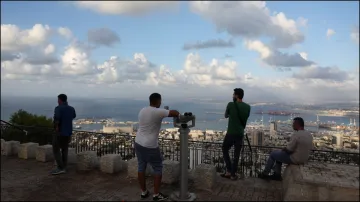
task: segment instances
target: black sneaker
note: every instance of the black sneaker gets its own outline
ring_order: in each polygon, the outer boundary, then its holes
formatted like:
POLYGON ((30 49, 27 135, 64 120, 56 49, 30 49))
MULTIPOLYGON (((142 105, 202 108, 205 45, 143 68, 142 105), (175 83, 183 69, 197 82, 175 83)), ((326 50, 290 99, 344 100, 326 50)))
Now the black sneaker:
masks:
POLYGON ((282 181, 282 176, 278 174, 275 174, 275 173, 271 175, 270 174, 269 179, 276 181, 282 181))
POLYGON ((163 201, 168 199, 169 197, 159 192, 160 193, 156 196, 153 196, 153 201, 163 201))
POLYGON ((150 194, 148 190, 147 189, 145 193, 141 193, 141 199, 145 199, 149 197, 150 194))

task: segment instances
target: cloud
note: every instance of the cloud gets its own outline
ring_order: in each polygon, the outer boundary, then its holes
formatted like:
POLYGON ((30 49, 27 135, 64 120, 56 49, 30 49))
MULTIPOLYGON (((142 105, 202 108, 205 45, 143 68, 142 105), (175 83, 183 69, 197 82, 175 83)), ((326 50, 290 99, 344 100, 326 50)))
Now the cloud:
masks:
POLYGON ((198 49, 218 48, 228 48, 235 47, 235 45, 232 40, 224 41, 226 40, 220 39, 210 39, 212 40, 202 41, 198 41, 195 43, 190 43, 184 44, 183 49, 183 50, 198 49))
POLYGON ((59 27, 58 29, 58 33, 62 36, 68 39, 71 39, 73 35, 70 29, 65 27, 59 27))
POLYGON ((86 45, 80 42, 76 41, 70 44, 70 45, 66 47, 64 52, 61 56, 61 71, 60 69, 61 74, 66 75, 78 76, 79 75, 86 75, 93 74, 97 73, 96 64, 91 58, 91 48, 90 48, 86 45))
POLYGON ((235 61, 227 60, 224 61, 223 63, 216 59, 212 59, 211 62, 207 63, 202 60, 199 54, 189 53, 185 60, 183 72, 186 74, 188 82, 192 84, 196 84, 201 86, 214 85, 222 85, 234 83, 239 80, 239 76, 237 74, 237 69, 238 65, 235 61))
POLYGON ((153 64, 150 62, 148 60, 143 53, 135 53, 132 60, 122 60, 118 58, 120 57, 114 56, 110 57, 110 59, 106 61, 102 64, 97 67, 97 69, 102 72, 97 76, 99 82, 104 83, 119 83, 127 81, 131 82, 136 81, 145 81, 148 75, 153 69, 153 64))
POLYGON ((111 30, 107 28, 99 28, 97 29, 92 29, 88 31, 88 39, 89 43, 93 43, 95 45, 99 46, 101 45, 110 47, 111 46, 121 41, 120 40, 119 36, 116 33, 111 30))
POLYGON ((172 1, 157 1, 159 2, 151 1, 98 1, 100 2, 92 1, 77 1, 75 4, 79 7, 88 9, 96 12, 101 14, 116 15, 124 15, 137 16, 146 14, 152 11, 168 9, 174 8, 178 6, 178 2, 172 1))
POLYGON ((326 35, 328 39, 336 33, 333 29, 327 29, 326 35))
POLYGON ((51 28, 47 25, 36 24, 30 29, 21 30, 18 26, 10 24, 1 24, 1 51, 20 51, 24 50, 28 48, 34 47, 46 44, 51 34, 51 28))
POLYGON ((350 38, 357 44, 359 44, 359 26, 357 26, 353 28, 351 34, 350 33, 350 38))
POLYGON ((264 44, 260 41, 257 40, 253 41, 247 40, 249 41, 245 41, 245 46, 250 50, 257 51, 260 55, 261 60, 268 65, 272 67, 279 68, 286 67, 284 68, 299 67, 303 67, 308 66, 312 64, 314 64, 314 62, 308 60, 303 58, 299 53, 289 54, 280 52, 280 51, 272 49, 264 44))
POLYGON ((245 97, 250 100, 257 101, 281 100, 285 101, 334 100, 334 94, 338 95, 337 99, 349 100, 358 99, 359 83, 358 72, 348 72, 336 67, 322 67, 309 60, 307 53, 303 52, 291 54, 287 54, 258 40, 245 40, 246 47, 259 53, 261 61, 276 68, 285 67, 281 70, 297 66, 301 67, 289 77, 274 78, 270 76, 261 77, 256 74, 256 70, 244 72, 238 62, 230 58, 204 60, 198 53, 190 53, 185 56, 183 64, 176 66, 168 66, 166 60, 154 62, 143 53, 139 52, 133 54, 132 58, 123 58, 119 56, 112 56, 105 61, 97 61, 93 55, 94 47, 76 39, 72 33, 70 29, 51 28, 45 25, 38 25, 28 29, 21 29, 15 25, 2 26, 2 39, 7 39, 1 49, 1 68, 2 92, 11 93, 15 91, 21 94, 25 94, 29 92, 35 92, 46 95, 57 91, 61 85, 62 91, 76 96, 94 94, 100 97, 122 96, 143 97, 143 93, 149 93, 155 90, 169 97, 187 98, 192 97, 231 97, 231 90, 236 87, 241 87, 245 89, 245 97), (69 44, 63 48, 51 40, 54 34, 64 37, 69 44), (129 89, 136 89, 136 95, 129 89), (114 95, 116 91, 121 91, 121 93, 114 95))
POLYGON ((325 67, 309 66, 311 67, 302 68, 298 73, 294 73, 293 76, 294 78, 303 79, 319 79, 337 81, 341 82, 346 80, 350 77, 349 76, 348 72, 342 70, 337 67, 325 67))
POLYGON ((266 2, 257 2, 235 1, 231 2, 225 1, 192 1, 190 3, 190 7, 193 12, 212 22, 216 27, 218 31, 227 31, 230 35, 244 37, 248 39, 252 39, 265 36, 272 39, 272 45, 277 48, 287 48, 295 44, 303 42, 305 37, 299 30, 297 26, 302 26, 306 25, 306 19, 301 18, 297 21, 287 18, 285 14, 281 12, 280 13, 270 14, 270 10, 266 6, 266 2))

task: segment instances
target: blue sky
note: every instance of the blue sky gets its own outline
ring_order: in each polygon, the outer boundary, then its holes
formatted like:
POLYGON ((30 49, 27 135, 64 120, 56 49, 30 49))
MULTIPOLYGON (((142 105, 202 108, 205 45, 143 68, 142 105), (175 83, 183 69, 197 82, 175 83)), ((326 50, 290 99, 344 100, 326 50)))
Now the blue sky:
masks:
MULTIPOLYGON (((135 53, 143 53, 146 58, 157 65, 165 64, 173 70, 179 70, 183 68, 185 58, 190 52, 199 54, 204 62, 209 63, 213 57, 223 61, 225 55, 232 55, 229 59, 238 62, 237 73, 244 74, 250 72, 258 77, 287 78, 297 71, 298 67, 292 68, 294 71, 280 72, 260 64, 259 54, 255 51, 250 51, 245 46, 243 37, 234 37, 235 48, 212 48, 196 50, 182 50, 182 46, 186 43, 216 39, 222 39, 227 40, 233 38, 227 31, 218 32, 213 22, 191 11, 187 2, 182 2, 178 8, 154 12, 141 16, 117 15, 109 15, 76 6, 71 2, 9 2, 1 2, 1 24, 13 24, 22 29, 29 29, 36 24, 48 25, 52 27, 68 27, 77 39, 83 41, 87 41, 87 30, 97 28, 109 28, 120 37, 121 42, 109 47, 100 47, 92 52, 92 59, 98 63, 102 63, 114 55, 124 59, 131 59, 135 53)), ((306 52, 309 60, 314 61, 320 67, 336 66, 345 71, 353 71, 358 68, 359 60, 359 46, 351 40, 350 33, 359 23, 359 2, 302 2, 266 2, 266 6, 272 12, 284 12, 287 17, 295 20, 301 17, 307 19, 307 25, 298 29, 306 36, 304 42, 296 44, 289 48, 279 50, 285 53, 290 53, 306 52), (327 29, 333 29, 336 33, 328 39, 326 35, 327 29)), ((60 55, 68 44, 68 42, 58 37, 51 41, 57 47, 56 52, 60 55)), ((265 43, 270 40, 265 37, 257 38, 265 43)))

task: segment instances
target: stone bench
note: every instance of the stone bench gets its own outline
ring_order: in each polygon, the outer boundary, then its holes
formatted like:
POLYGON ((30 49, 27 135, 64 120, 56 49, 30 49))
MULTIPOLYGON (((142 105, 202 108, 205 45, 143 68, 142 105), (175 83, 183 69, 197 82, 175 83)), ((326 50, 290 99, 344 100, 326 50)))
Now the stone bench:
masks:
MULTIPOLYGON (((138 165, 137 158, 133 158, 126 162, 127 164, 127 171, 128 177, 133 178, 137 178, 138 176, 138 165)), ((145 175, 148 176, 152 176, 153 170, 151 166, 151 165, 148 164, 147 166, 145 175)))
POLYGON ((357 166, 324 163, 316 162, 318 163, 313 162, 305 165, 288 165, 283 175, 283 201, 298 201, 300 200, 305 201, 359 201, 359 167, 357 166))
MULTIPOLYGON (((163 161, 163 165, 162 182, 166 184, 172 184, 178 181, 179 180, 180 170, 180 165, 178 161, 174 161, 167 160, 163 161)), ((133 178, 137 178, 138 174, 138 166, 137 159, 135 158, 128 161, 128 177, 133 178)), ((147 165, 146 174, 147 176, 151 175, 151 174, 153 170, 150 164, 147 165)))
POLYGON ((206 164, 201 164, 197 166, 196 166, 193 173, 191 174, 193 175, 192 177, 194 180, 194 186, 198 189, 202 190, 211 191, 215 183, 216 179, 216 167, 212 165, 206 164))
POLYGON ((18 152, 18 157, 22 159, 35 159, 36 157, 36 151, 39 145, 38 143, 29 142, 29 143, 20 144, 18 152))
POLYGON ((99 165, 99 160, 97 156, 97 152, 95 151, 83 151, 85 152, 78 153, 77 156, 77 169, 81 171, 89 171, 94 169, 98 167, 99 165))
POLYGON ((123 171, 124 170, 126 170, 126 162, 122 160, 122 159, 121 155, 117 154, 109 154, 102 156, 100 159, 100 170, 103 172, 111 174, 123 171))
POLYGON ((42 162, 46 162, 54 160, 53 150, 52 149, 52 145, 41 145, 43 146, 38 146, 36 152, 36 160, 42 162))
POLYGON ((3 141, 2 139, 1 144, 1 155, 7 156, 11 156, 16 155, 18 154, 19 146, 20 146, 20 142, 18 141, 3 141))

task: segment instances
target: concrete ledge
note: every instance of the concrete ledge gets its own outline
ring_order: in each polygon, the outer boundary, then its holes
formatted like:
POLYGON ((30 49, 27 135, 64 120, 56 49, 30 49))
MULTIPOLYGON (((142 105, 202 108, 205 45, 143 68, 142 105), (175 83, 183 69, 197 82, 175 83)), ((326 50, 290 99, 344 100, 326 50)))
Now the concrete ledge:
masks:
POLYGON ((180 163, 177 161, 166 160, 164 161, 163 162, 163 167, 162 182, 166 184, 171 184, 175 183, 179 181, 180 171, 180 163))
POLYGON ((52 149, 52 145, 45 145, 41 146, 38 146, 36 152, 36 160, 42 162, 46 162, 54 160, 53 150, 52 149))
POLYGON ((83 151, 85 152, 78 153, 77 156, 77 169, 80 171, 89 171, 94 169, 98 167, 99 165, 99 160, 97 156, 97 152, 95 151, 83 151))
POLYGON ((7 156, 11 156, 16 155, 18 154, 19 146, 20 146, 20 142, 18 141, 1 141, 1 155, 7 156))
POLYGON ((105 155, 100 158, 100 170, 103 172, 112 174, 115 173, 119 172, 126 169, 126 164, 122 159, 121 155, 117 154, 108 154, 106 155, 105 155))
POLYGON ((202 190, 211 191, 215 183, 216 179, 216 170, 215 166, 207 164, 201 164, 197 166, 196 165, 195 171, 193 175, 194 180, 194 184, 196 188, 202 190))
POLYGON ((283 177, 284 177, 283 184, 283 201, 298 201, 300 200, 305 201, 359 201, 359 171, 357 166, 344 165, 319 163, 310 163, 305 165, 289 165, 285 170, 283 177))
POLYGON ((28 142, 30 143, 26 143, 22 144, 19 146, 18 157, 22 159, 35 159, 36 157, 36 151, 39 145, 38 143, 28 142))

